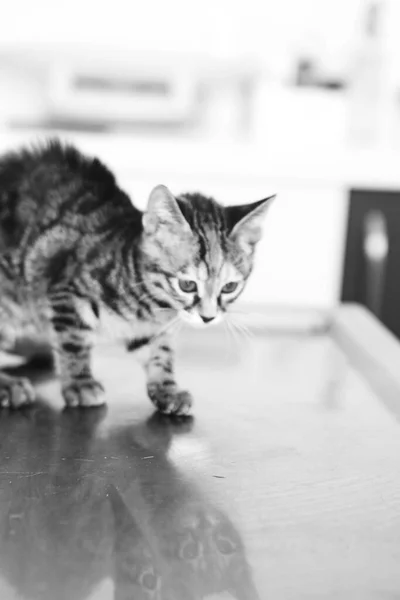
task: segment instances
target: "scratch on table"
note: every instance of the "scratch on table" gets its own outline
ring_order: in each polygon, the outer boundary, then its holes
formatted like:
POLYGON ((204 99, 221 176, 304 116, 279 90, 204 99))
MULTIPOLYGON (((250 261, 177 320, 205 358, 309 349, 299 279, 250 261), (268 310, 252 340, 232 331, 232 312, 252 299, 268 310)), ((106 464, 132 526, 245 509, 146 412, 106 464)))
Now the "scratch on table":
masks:
POLYGON ((0 471, 0 475, 18 475, 26 477, 28 477, 47 473, 44 471, 37 472, 35 473, 31 473, 22 471, 18 472, 6 471, 0 471))
POLYGON ((67 460, 72 460, 82 462, 94 462, 94 459, 81 458, 73 457, 63 457, 60 459, 64 461, 67 460))

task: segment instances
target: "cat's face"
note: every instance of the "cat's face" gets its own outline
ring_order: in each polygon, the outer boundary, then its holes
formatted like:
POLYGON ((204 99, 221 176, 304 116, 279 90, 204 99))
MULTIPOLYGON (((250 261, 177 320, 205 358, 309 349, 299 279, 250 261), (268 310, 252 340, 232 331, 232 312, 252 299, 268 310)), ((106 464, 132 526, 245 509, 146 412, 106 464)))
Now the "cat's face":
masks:
POLYGON ((230 306, 241 294, 252 271, 255 247, 261 236, 264 217, 271 203, 271 198, 247 205, 223 207, 211 199, 197 194, 188 194, 175 199, 165 186, 158 186, 151 194, 147 211, 143 218, 146 254, 149 266, 147 270, 148 284, 156 298, 177 311, 182 319, 196 326, 202 326, 218 322, 230 306))
POLYGON ((217 323, 229 306, 240 294, 244 288, 246 280, 238 268, 227 258, 223 257, 221 253, 215 260, 215 268, 210 269, 205 261, 190 264, 182 269, 178 274, 174 282, 177 293, 181 296, 182 308, 181 315, 184 320, 194 325, 217 323))

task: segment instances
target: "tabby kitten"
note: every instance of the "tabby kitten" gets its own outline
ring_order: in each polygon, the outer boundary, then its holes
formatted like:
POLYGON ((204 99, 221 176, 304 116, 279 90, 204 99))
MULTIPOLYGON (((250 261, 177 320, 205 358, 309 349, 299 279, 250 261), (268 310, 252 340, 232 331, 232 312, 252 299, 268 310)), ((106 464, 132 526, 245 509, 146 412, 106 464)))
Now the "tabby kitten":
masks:
MULTIPOLYGON (((164 414, 188 415, 192 402, 190 393, 180 390, 175 381, 169 330, 177 318, 201 325, 217 321, 242 292, 252 270, 255 246, 261 235, 263 220, 271 198, 247 205, 223 207, 214 200, 196 193, 174 197, 165 186, 158 186, 151 193, 144 213, 134 206, 127 195, 119 188, 113 175, 99 160, 84 156, 74 147, 53 140, 38 147, 7 154, 0 162, 0 349, 16 353, 25 347, 20 340, 45 339, 50 342, 58 366, 63 396, 67 406, 95 406, 103 403, 103 386, 92 376, 91 365, 92 332, 103 324, 120 333, 130 351, 148 344, 150 351, 146 366, 148 395, 155 406, 164 414)), ((0 372, 0 405, 15 408, 34 401, 34 391, 28 379, 10 377, 0 372)))

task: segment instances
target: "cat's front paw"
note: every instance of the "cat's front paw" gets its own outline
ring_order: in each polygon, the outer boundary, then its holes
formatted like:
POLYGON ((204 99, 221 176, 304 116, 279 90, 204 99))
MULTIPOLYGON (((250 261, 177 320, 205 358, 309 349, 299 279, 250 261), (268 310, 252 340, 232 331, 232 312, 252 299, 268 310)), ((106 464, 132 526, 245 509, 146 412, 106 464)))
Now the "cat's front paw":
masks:
POLYGON ((0 407, 8 407, 16 409, 32 404, 35 399, 35 391, 31 383, 27 378, 19 377, 11 377, 0 375, 0 407))
POLYGON ((93 407, 102 405, 105 403, 104 396, 104 388, 100 383, 94 380, 86 380, 82 381, 73 382, 63 387, 62 392, 67 407, 93 407))
POLYGON ((148 394, 152 402, 161 413, 176 416, 187 416, 190 414, 193 402, 192 396, 189 392, 179 390, 175 382, 167 382, 163 383, 157 382, 149 382, 147 385, 148 394))

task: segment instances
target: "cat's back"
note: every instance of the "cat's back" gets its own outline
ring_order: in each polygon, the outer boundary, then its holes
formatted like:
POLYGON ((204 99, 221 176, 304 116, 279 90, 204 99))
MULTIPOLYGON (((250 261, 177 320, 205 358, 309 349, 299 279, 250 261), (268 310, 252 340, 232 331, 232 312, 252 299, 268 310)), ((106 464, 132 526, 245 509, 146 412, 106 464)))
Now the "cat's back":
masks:
POLYGON ((61 222, 65 215, 73 213, 82 215, 103 208, 106 204, 112 210, 133 211, 132 205, 126 195, 118 189, 114 176, 98 159, 86 156, 70 145, 63 144, 56 138, 37 146, 9 153, 0 158, 0 251, 6 247, 10 248, 18 244, 28 228, 41 227, 49 227, 61 222))

